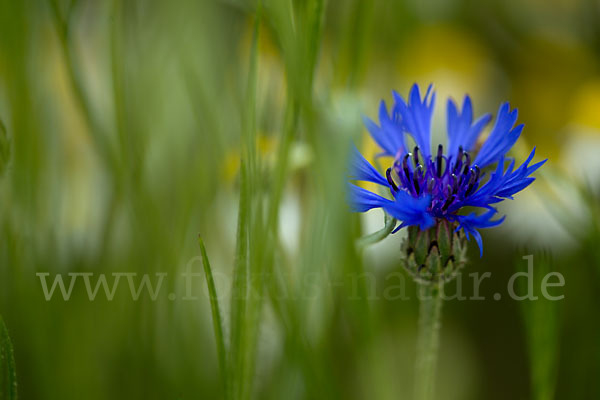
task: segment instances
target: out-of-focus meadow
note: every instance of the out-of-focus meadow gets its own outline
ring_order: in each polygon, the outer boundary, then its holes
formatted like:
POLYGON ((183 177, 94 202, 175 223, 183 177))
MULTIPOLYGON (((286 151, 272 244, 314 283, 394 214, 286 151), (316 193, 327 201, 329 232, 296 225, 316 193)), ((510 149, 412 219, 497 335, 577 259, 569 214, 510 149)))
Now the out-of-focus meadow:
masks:
POLYGON ((405 95, 411 83, 434 84, 438 95, 433 136, 444 137, 445 99, 471 95, 477 115, 493 111, 506 99, 519 109, 519 121, 527 125, 513 156, 522 161, 534 145, 538 156, 549 159, 530 189, 500 208, 509 217, 501 227, 485 232, 483 259, 473 242, 462 290, 472 296, 471 272, 493 272, 480 288, 481 301, 445 301, 437 389, 439 399, 600 399, 600 209, 600 4, 591 0, 400 1, 264 0, 260 6, 250 1, 22 1, 0 0, 0 156, 0 311, 13 341, 20 399, 223 399, 225 390, 235 399, 410 399, 417 315, 414 283, 405 278, 406 300, 397 296, 403 274, 398 258, 402 232, 364 250, 354 245, 357 238, 384 226, 381 213, 351 214, 345 204, 346 158, 352 141, 371 158, 377 151, 362 125, 362 115, 376 117, 380 99, 391 100, 392 88, 405 95), (166 273, 155 301, 145 292, 134 302, 125 275, 110 302, 101 290, 92 302, 81 280, 67 302, 58 294, 46 301, 39 274, 47 272, 49 285, 57 274, 79 273, 94 282, 104 273, 111 284, 115 273, 148 274, 153 285, 166 273), (505 295, 510 275, 526 268, 526 254, 534 254, 534 272, 559 271, 565 278, 563 301, 518 302, 505 295), (223 318, 228 384, 224 388, 197 235, 203 238, 214 276, 223 318), (181 275, 190 268, 200 275, 187 282, 181 275))

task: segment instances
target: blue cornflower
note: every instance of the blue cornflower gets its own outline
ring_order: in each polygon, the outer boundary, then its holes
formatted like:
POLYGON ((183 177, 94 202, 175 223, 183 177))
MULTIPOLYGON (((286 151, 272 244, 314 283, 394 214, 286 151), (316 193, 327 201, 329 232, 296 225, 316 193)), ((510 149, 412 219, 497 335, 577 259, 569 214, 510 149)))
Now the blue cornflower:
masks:
POLYGON ((352 159, 351 179, 376 183, 388 189, 393 199, 386 198, 350 183, 350 200, 354 211, 363 212, 373 208, 382 208, 387 213, 402 222, 396 230, 409 226, 416 226, 423 232, 441 223, 452 226, 456 232, 463 230, 467 238, 471 235, 475 238, 482 255, 482 241, 478 229, 496 226, 503 222, 504 217, 493 219, 498 212, 492 205, 508 199, 531 184, 536 179, 531 176, 546 160, 530 165, 535 153, 535 147, 525 162, 515 170, 515 159, 507 158, 506 154, 518 139, 523 129, 523 124, 516 125, 517 111, 504 102, 499 108, 495 123, 488 137, 480 148, 477 143, 481 133, 493 118, 488 113, 474 121, 471 98, 466 95, 460 112, 453 100, 449 99, 447 105, 447 123, 448 143, 445 150, 442 144, 438 145, 436 151, 431 152, 431 125, 435 96, 430 84, 423 98, 416 83, 411 89, 407 102, 397 92, 393 92, 394 106, 389 115, 384 101, 380 102, 379 125, 366 117, 364 122, 372 137, 382 150, 382 155, 394 157, 394 161, 383 175, 376 169, 354 148, 352 159), (481 213, 472 212, 465 214, 466 207, 484 209, 481 213), (416 146, 408 145, 411 137, 416 146))

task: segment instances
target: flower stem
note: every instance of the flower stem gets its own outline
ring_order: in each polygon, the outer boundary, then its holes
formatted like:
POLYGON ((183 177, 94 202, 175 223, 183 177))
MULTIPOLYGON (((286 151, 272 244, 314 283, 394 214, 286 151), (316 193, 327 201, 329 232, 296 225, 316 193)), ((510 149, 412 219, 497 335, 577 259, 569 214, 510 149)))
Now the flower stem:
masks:
POLYGON ((435 378, 435 372, 439 342, 439 334, 441 323, 441 316, 442 300, 441 295, 442 283, 437 284, 419 284, 419 297, 420 303, 415 374, 414 400, 430 400, 434 398, 435 378))

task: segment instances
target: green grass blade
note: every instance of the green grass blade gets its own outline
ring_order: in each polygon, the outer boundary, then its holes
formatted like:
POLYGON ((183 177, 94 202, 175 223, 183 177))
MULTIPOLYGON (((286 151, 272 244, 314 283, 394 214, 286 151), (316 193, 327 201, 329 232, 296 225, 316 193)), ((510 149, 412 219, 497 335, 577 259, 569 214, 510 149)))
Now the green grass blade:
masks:
POLYGON ((257 176, 257 162, 256 135, 256 104, 258 55, 258 42, 261 13, 261 5, 259 1, 257 7, 250 51, 249 66, 245 100, 246 107, 243 118, 243 129, 242 136, 244 148, 243 155, 247 162, 248 175, 250 188, 255 188, 257 176))
POLYGON ((2 177, 8 165, 10 157, 10 141, 8 137, 7 131, 5 125, 0 118, 0 177, 2 177))
POLYGON ((246 310, 240 327, 243 331, 240 343, 240 350, 236 375, 241 382, 235 395, 236 399, 247 399, 251 397, 255 367, 258 329, 262 305, 262 291, 261 268, 263 264, 262 256, 266 245, 264 236, 259 233, 264 232, 262 211, 260 205, 262 201, 260 197, 259 162, 257 155, 256 128, 256 120, 257 106, 256 97, 258 82, 258 42, 261 18, 262 2, 258 1, 255 14, 249 62, 242 136, 244 147, 242 154, 246 179, 247 207, 251 210, 247 218, 247 275, 245 295, 245 302, 246 310))
POLYGON ((60 8, 57 0, 49 0, 51 15, 58 38, 62 54, 63 55, 68 79, 73 92, 76 103, 88 127, 91 137, 95 144, 100 155, 109 168, 115 168, 116 161, 110 143, 101 128, 92 111, 92 105, 83 83, 83 79, 80 64, 77 60, 72 48, 69 16, 74 9, 71 7, 67 16, 61 14, 60 8))
POLYGON ((16 371, 12 344, 2 317, 0 317, 0 400, 17 400, 17 388, 16 371))
POLYGON ((215 337, 220 370, 225 390, 225 395, 228 399, 229 391, 229 380, 227 374, 227 360, 223 329, 222 318, 216 289, 212 273, 212 269, 209 261, 203 241, 201 237, 198 238, 204 269, 209 295, 215 337))
MULTIPOLYGON (((312 92, 312 86, 316 69, 319 51, 321 46, 321 38, 323 26, 325 4, 324 0, 313 0, 307 4, 307 9, 308 39, 309 41, 307 45, 308 49, 308 55, 307 59, 308 63, 307 67, 308 79, 308 90, 312 92)), ((312 93, 308 96, 312 98, 312 93)))
POLYGON ((240 387, 242 385, 240 371, 243 365, 242 341, 244 336, 242 331, 244 326, 244 319, 247 309, 246 301, 248 289, 247 275, 248 273, 248 212, 250 208, 247 191, 248 191, 247 174, 246 166, 243 160, 240 167, 240 192, 236 249, 236 256, 233 275, 233 280, 231 308, 230 355, 230 360, 228 365, 230 370, 228 374, 232 379, 232 393, 234 397, 239 393, 240 387))

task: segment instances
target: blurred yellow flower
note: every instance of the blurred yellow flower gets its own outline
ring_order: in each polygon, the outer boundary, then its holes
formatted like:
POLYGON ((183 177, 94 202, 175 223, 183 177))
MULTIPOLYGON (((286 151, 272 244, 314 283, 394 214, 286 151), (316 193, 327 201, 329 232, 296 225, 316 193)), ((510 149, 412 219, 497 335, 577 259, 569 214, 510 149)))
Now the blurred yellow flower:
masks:
POLYGON ((435 82, 441 99, 450 93, 469 93, 475 96, 483 91, 490 76, 490 57, 487 50, 475 35, 456 26, 448 25, 431 25, 422 27, 409 36, 398 59, 400 75, 407 86, 414 81, 428 80, 424 83, 435 82))
POLYGON ((599 77, 586 82, 575 92, 573 101, 571 103, 571 122, 594 129, 586 129, 585 132, 593 132, 597 134, 600 133, 600 77, 599 77))
MULTIPOLYGON (((237 175, 240 165, 240 152, 239 148, 233 148, 226 154, 222 169, 223 173, 223 179, 228 182, 232 182, 237 175)), ((259 133, 257 137, 257 149, 259 157, 263 159, 268 163, 272 162, 277 146, 277 140, 272 136, 267 135, 263 133, 259 133)))

